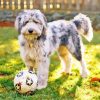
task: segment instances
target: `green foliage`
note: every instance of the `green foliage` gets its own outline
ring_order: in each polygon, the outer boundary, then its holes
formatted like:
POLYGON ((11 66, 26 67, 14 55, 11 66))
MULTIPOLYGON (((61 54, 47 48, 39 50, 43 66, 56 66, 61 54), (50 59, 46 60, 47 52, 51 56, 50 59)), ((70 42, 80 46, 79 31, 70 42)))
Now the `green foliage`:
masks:
POLYGON ((100 100, 100 84, 99 82, 95 82, 91 83, 90 81, 92 77, 96 77, 100 78, 100 36, 99 32, 95 32, 93 41, 90 43, 88 43, 85 41, 84 40, 86 49, 84 57, 87 63, 87 66, 90 71, 91 75, 87 78, 86 79, 82 79, 79 74, 78 68, 75 67, 80 67, 80 65, 73 57, 73 61, 72 66, 73 66, 72 71, 73 75, 70 76, 65 74, 60 74, 61 67, 60 65, 60 61, 56 53, 51 57, 50 71, 49 76, 48 84, 47 88, 41 90, 37 90, 31 95, 24 95, 18 94, 15 90, 13 86, 13 79, 16 73, 21 70, 21 69, 26 68, 22 61, 20 56, 18 48, 19 49, 17 37, 17 32, 13 29, 15 28, 0 28, 0 100, 100 100))

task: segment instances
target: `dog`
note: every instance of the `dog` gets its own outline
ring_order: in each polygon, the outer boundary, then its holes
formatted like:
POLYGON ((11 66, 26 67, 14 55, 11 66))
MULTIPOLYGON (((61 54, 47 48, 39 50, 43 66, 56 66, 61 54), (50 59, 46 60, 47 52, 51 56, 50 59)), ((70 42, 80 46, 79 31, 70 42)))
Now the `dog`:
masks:
POLYGON ((52 53, 56 51, 57 51, 58 55, 61 60, 62 67, 62 71, 63 71, 70 74, 71 72, 71 56, 69 55, 73 55, 81 64, 81 68, 80 73, 83 78, 88 76, 89 72, 87 68, 83 57, 84 53, 82 39, 81 40, 81 35, 85 37, 88 41, 91 41, 93 37, 93 31, 90 19, 85 15, 83 14, 79 14, 74 17, 75 18, 69 21, 63 20, 59 20, 47 23, 47 20, 44 14, 39 10, 33 9, 35 10, 25 10, 19 13, 19 14, 16 18, 15 22, 15 26, 17 30, 19 33, 18 37, 20 48, 20 54, 23 61, 28 68, 30 70, 37 69, 38 83, 37 89, 41 89, 46 87, 47 85, 49 69, 50 61, 50 55, 54 54, 52 53))

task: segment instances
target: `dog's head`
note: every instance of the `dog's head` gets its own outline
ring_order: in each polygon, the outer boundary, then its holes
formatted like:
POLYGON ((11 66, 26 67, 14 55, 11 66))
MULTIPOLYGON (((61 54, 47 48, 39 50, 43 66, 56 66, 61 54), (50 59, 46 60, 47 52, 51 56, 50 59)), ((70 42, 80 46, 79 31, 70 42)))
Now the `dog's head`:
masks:
POLYGON ((15 24, 15 26, 19 33, 20 34, 24 35, 26 38, 31 37, 31 39, 34 39, 40 37, 41 35, 45 35, 46 34, 47 22, 46 18, 42 12, 39 11, 41 10, 25 10, 21 12, 20 12, 16 19, 15 24))

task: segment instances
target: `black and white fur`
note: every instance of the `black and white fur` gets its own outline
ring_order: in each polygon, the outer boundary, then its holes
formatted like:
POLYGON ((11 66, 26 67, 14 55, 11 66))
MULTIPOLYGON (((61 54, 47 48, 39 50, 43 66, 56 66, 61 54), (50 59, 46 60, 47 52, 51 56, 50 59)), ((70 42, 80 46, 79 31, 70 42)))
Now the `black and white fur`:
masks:
POLYGON ((89 73, 86 67, 85 62, 83 58, 83 54, 82 41, 80 35, 81 34, 88 40, 90 41, 91 40, 93 36, 93 32, 90 19, 84 15, 82 14, 77 15, 74 19, 70 21, 62 20, 54 21, 47 24, 47 22, 45 16, 38 10, 25 10, 18 15, 15 22, 15 26, 16 28, 19 32, 18 41, 19 39, 20 49, 20 53, 23 60, 25 64, 29 69, 30 70, 37 68, 38 83, 38 87, 36 88, 40 89, 45 88, 47 85, 49 69, 50 61, 50 55, 55 51, 57 51, 59 56, 61 60, 63 71, 67 73, 71 73, 71 58, 70 54, 72 54, 81 64, 81 69, 80 74, 81 72, 82 77, 87 77, 87 76, 89 73))

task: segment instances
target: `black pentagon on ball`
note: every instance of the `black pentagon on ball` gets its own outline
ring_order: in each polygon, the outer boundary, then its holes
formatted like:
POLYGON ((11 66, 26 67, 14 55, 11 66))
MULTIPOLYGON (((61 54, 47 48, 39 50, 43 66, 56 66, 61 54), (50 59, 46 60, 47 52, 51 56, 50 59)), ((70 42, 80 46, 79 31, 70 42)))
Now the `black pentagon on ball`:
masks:
POLYGON ((31 86, 33 84, 33 80, 32 79, 28 77, 26 80, 26 84, 29 86, 31 86))
POLYGON ((19 91, 21 90, 21 83, 20 82, 16 84, 15 87, 16 90, 19 91))
POLYGON ((27 71, 31 74, 34 74, 34 72, 32 71, 27 71))
POLYGON ((23 74, 23 72, 19 72, 17 75, 17 77, 21 77, 23 74))

